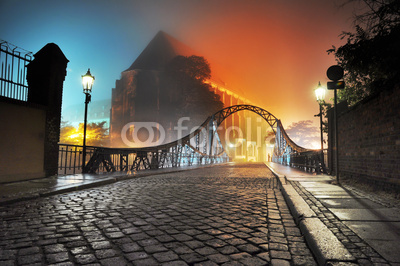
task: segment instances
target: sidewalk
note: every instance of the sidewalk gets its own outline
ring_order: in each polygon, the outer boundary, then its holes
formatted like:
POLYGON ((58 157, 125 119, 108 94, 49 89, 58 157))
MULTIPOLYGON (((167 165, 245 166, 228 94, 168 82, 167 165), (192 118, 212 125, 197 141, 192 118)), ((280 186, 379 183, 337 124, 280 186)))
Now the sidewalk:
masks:
POLYGON ((400 210, 396 208, 389 208, 366 197, 354 193, 341 186, 332 184, 333 178, 327 175, 315 175, 275 163, 267 162, 266 164, 279 179, 282 186, 282 192, 288 204, 295 219, 320 265, 324 265, 328 262, 344 262, 368 265, 376 263, 382 265, 400 265, 400 210))
POLYGON ((118 172, 99 174, 76 174, 72 175, 58 176, 8 183, 0 183, 0 206, 10 204, 16 202, 42 197, 90 188, 113 183, 123 180, 128 179, 146 176, 177 172, 204 167, 208 167, 209 165, 194 166, 190 166, 175 168, 167 168, 152 170, 144 170, 128 174, 125 172, 118 172))

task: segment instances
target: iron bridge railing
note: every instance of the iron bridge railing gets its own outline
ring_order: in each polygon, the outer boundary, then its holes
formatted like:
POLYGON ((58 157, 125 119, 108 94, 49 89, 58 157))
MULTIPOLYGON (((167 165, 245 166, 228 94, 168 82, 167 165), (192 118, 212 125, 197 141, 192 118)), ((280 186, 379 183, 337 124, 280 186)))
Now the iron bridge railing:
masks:
MULTIPOLYGON (((198 165, 228 162, 229 158, 222 146, 216 130, 216 126, 212 117, 209 117, 199 128, 190 134, 180 139, 170 143, 151 147, 135 148, 114 148, 86 146, 85 172, 92 173, 123 171, 127 172, 132 171, 198 165)), ((73 174, 82 172, 82 165, 83 147, 78 145, 59 144, 59 174, 73 174)))
MULTIPOLYGON (((197 165, 202 165, 214 163, 221 163, 229 161, 228 155, 222 156, 211 156, 195 152, 188 146, 175 149, 175 148, 163 150, 133 149, 126 148, 121 149, 87 146, 86 163, 89 173, 97 173, 121 171, 128 172, 150 169, 166 168, 197 165)), ((65 175, 82 173, 82 155, 83 146, 66 144, 59 144, 59 160, 58 175, 65 175)))
POLYGON ((287 134, 282 125, 280 121, 278 123, 277 130, 275 136, 275 140, 274 153, 272 159, 272 161, 280 164, 285 165, 303 170, 307 172, 322 173, 328 173, 328 169, 326 168, 327 162, 327 152, 325 151, 304 148, 300 146, 293 142, 287 134))
POLYGON ((0 96, 11 98, 23 101, 27 101, 28 97, 28 87, 26 79, 26 65, 32 61, 32 53, 11 44, 5 41, 0 40, 0 60, 1 64, 0 75, 0 96))
MULTIPOLYGON (((220 139, 216 130, 223 120, 236 112, 245 110, 254 112, 262 117, 270 126, 275 134, 275 144, 274 148, 273 161, 281 164, 299 168, 309 172, 323 173, 327 173, 326 164, 326 154, 320 150, 314 150, 303 148, 292 141, 285 131, 280 121, 270 113, 260 107, 249 105, 235 105, 223 109, 210 116, 197 130, 186 136, 174 142, 153 147, 135 148, 111 148, 87 146, 86 168, 86 172, 93 173, 119 171, 131 171, 206 164, 228 162, 229 158, 222 146, 220 139)), ((82 146, 63 144, 59 144, 59 174, 74 174, 82 171, 81 163, 82 159, 82 146)))

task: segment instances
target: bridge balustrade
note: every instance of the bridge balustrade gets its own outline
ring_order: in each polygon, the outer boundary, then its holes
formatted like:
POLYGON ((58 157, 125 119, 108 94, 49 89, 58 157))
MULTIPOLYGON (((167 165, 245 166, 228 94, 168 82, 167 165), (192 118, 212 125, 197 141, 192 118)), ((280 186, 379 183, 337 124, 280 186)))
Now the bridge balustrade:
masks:
MULTIPOLYGON (((221 142, 216 129, 227 117, 239 111, 245 110, 254 112, 263 118, 270 126, 275 135, 275 145, 272 160, 281 164, 302 169, 308 172, 327 173, 325 166, 326 154, 320 150, 314 150, 303 148, 292 141, 285 131, 281 123, 277 118, 267 111, 259 107, 251 105, 236 105, 222 109, 206 119, 206 120, 197 130, 186 136, 180 139, 170 143, 152 147, 134 148, 111 148, 87 146, 87 151, 86 166, 85 172, 92 173, 122 171, 136 171, 148 169, 153 169, 196 165, 227 162, 229 158, 222 146, 221 142)), ((74 174, 83 170, 80 164, 82 158, 82 146, 63 144, 59 144, 59 174, 74 174)))
MULTIPOLYGON (((123 149, 108 148, 102 147, 86 146, 87 150, 86 155, 86 169, 88 173, 100 173, 121 171, 126 172, 131 172, 152 169, 179 167, 198 165, 202 165, 218 163, 223 163, 229 161, 228 155, 220 156, 217 155, 211 156, 194 152, 189 146, 175 147, 171 147, 168 149, 153 149, 149 148, 139 149, 131 149, 127 148, 123 149)), ((66 144, 59 144, 59 162, 58 175, 65 175, 82 173, 82 164, 83 146, 66 144)))

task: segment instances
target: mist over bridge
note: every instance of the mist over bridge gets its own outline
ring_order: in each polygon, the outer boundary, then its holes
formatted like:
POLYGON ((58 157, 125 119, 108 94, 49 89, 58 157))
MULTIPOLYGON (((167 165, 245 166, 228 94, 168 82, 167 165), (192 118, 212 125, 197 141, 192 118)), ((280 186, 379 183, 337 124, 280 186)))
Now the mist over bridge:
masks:
POLYGON ((113 171, 128 171, 174 167, 226 162, 231 160, 226 151, 228 144, 221 140, 219 133, 224 120, 235 113, 243 111, 249 111, 254 113, 266 121, 275 136, 275 142, 272 159, 275 162, 282 164, 303 168, 310 171, 321 172, 326 171, 323 162, 322 154, 320 150, 312 150, 301 147, 291 140, 285 131, 280 120, 272 114, 264 109, 253 105, 234 105, 222 109, 207 118, 196 130, 185 136, 175 141, 165 144, 154 146, 135 148, 114 148, 92 147, 91 155, 86 166, 86 171, 90 173, 95 173, 102 169, 108 172, 113 171))

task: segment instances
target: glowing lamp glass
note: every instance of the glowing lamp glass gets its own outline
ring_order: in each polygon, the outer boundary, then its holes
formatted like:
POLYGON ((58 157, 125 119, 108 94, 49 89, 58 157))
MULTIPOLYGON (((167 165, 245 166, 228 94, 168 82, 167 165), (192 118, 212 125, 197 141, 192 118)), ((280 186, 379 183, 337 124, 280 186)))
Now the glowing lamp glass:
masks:
POLYGON ((316 98, 318 102, 320 102, 324 100, 325 98, 326 93, 326 89, 322 86, 320 82, 319 83, 317 89, 315 91, 316 98))
POLYGON ((92 90, 92 88, 94 81, 95 77, 91 75, 90 70, 89 68, 87 72, 85 75, 82 76, 83 93, 88 94, 90 94, 92 90))

